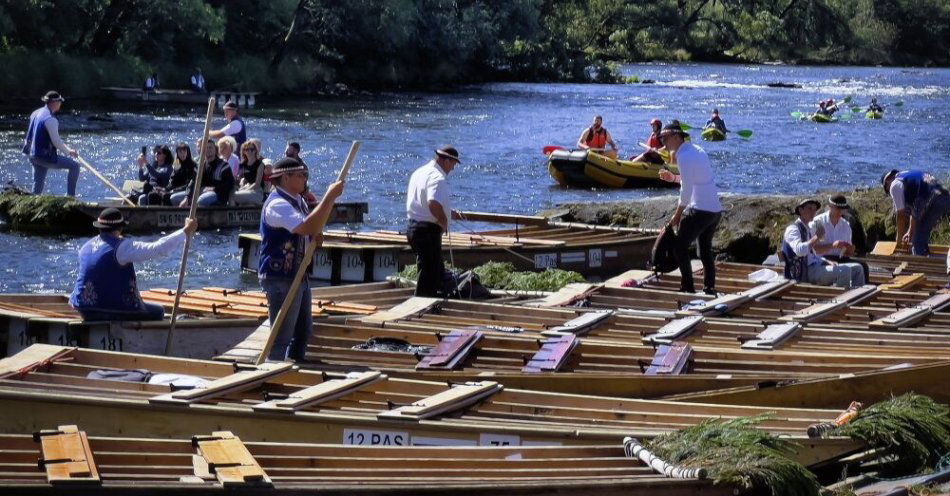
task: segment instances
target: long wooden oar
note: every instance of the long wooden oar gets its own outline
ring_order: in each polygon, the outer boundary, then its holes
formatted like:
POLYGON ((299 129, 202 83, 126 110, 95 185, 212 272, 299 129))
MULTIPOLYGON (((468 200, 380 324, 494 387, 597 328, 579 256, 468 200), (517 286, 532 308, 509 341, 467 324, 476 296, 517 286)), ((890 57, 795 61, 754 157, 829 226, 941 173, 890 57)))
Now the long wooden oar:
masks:
POLYGON ((131 206, 135 207, 137 205, 129 200, 124 193, 99 172, 81 156, 76 156, 81 165, 91 172, 94 175, 107 186, 117 193, 123 200, 131 206))
MULTIPOLYGON (((300 297, 297 293, 315 252, 318 244, 311 239, 308 243, 307 248, 298 268, 288 292, 273 322, 270 323, 270 332, 256 363, 261 364, 266 360, 273 346, 280 328, 286 319, 294 299, 300 297)), ((353 141, 351 147, 343 165, 337 176, 337 181, 344 181, 355 159, 356 154, 360 147, 360 141, 353 141)), ((318 230, 322 232, 323 226, 318 230)), ((309 294, 306 301, 310 300, 309 294)))
MULTIPOLYGON (((197 201, 201 187, 204 170, 207 163, 206 152, 210 131, 211 122, 216 102, 214 98, 209 98, 203 135, 199 150, 200 156, 190 203, 190 207, 188 219, 196 218, 197 201)), ((165 355, 169 354, 172 342, 187 263, 188 255, 192 236, 187 233, 181 260, 176 292, 172 310, 171 319, 164 350, 165 355)))

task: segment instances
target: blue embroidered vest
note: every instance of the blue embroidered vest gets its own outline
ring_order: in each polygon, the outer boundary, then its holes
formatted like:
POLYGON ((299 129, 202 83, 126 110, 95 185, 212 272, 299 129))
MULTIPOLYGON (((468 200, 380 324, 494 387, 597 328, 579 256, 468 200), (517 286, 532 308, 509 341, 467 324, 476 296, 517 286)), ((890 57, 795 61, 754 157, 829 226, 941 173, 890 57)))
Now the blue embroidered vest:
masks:
POLYGON ((106 234, 102 234, 85 242, 79 251, 79 273, 74 290, 70 297, 70 304, 76 309, 98 309, 124 311, 140 311, 145 309, 137 288, 134 264, 120 265, 116 257, 116 251, 123 239, 106 234))
POLYGON ((934 191, 934 185, 925 180, 925 172, 918 170, 909 170, 900 172, 896 175, 895 180, 901 180, 904 186, 904 206, 910 210, 915 217, 920 217, 930 200, 931 196, 934 191))
POLYGON ((241 147, 247 140, 246 124, 241 117, 237 116, 233 120, 241 123, 241 129, 237 134, 232 135, 235 139, 237 143, 237 150, 233 150, 240 158, 240 151, 241 147))
POLYGON ((305 251, 305 236, 295 234, 283 228, 272 227, 267 224, 265 213, 269 204, 274 200, 282 198, 304 215, 309 212, 305 202, 301 199, 295 199, 279 188, 275 188, 264 203, 260 223, 260 234, 262 239, 259 266, 259 277, 263 279, 293 278, 303 258, 305 251))
MULTIPOLYGON (((788 243, 783 240, 782 251, 785 259, 784 278, 799 281, 805 281, 807 274, 807 264, 808 256, 797 256, 788 243)), ((807 230, 801 219, 797 219, 795 224, 799 231, 802 241, 806 240, 807 230)))
POLYGON ((52 114, 44 106, 32 113, 25 141, 22 152, 27 155, 47 162, 54 163, 57 159, 57 153, 45 124, 49 119, 53 118, 52 114))

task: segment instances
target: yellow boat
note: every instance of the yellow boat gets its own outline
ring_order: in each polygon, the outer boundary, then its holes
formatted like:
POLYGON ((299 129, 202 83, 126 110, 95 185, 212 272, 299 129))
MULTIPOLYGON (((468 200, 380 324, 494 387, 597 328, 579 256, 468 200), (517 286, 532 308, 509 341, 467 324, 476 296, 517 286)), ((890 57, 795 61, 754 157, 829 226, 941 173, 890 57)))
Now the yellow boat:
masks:
MULTIPOLYGON (((628 188, 650 186, 658 186, 673 187, 677 184, 664 181, 659 178, 659 171, 665 169, 678 173, 677 165, 667 163, 662 165, 646 162, 638 162, 613 159, 592 151, 584 150, 556 150, 549 155, 548 170, 552 177, 562 186, 589 187, 628 188)), ((669 153, 665 150, 661 150, 661 155, 665 161, 669 162, 669 153)))

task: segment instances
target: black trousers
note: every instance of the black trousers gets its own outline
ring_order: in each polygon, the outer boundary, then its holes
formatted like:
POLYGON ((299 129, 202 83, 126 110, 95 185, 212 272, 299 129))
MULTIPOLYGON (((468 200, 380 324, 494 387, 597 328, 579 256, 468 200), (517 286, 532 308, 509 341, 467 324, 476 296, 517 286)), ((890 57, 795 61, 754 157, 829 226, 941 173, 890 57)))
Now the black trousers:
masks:
POLYGON ((824 255, 823 258, 832 261, 840 263, 856 263, 862 266, 863 271, 866 284, 870 284, 869 273, 869 268, 866 262, 859 260, 853 259, 849 257, 845 256, 833 255, 824 255))
POLYGON ((442 240, 442 229, 438 224, 427 222, 410 221, 407 232, 407 237, 411 248, 416 255, 419 272, 415 295, 426 297, 441 297, 443 292, 442 284, 444 271, 441 246, 442 240))
POLYGON ((683 213, 676 239, 675 254, 681 271, 681 292, 695 292, 694 283, 691 268, 689 247, 695 240, 698 245, 700 258, 702 262, 704 274, 704 290, 711 291, 715 290, 716 278, 715 260, 712 245, 714 235, 722 216, 722 212, 711 212, 689 208, 683 213))

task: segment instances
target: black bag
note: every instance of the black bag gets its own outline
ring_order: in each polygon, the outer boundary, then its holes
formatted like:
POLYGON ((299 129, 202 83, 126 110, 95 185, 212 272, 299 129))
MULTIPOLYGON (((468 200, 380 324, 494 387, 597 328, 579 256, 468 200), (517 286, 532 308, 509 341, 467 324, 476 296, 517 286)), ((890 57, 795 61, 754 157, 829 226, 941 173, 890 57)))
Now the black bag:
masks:
POLYGON ((676 235, 671 225, 667 224, 657 238, 653 247, 651 254, 651 264, 653 272, 662 273, 669 272, 678 268, 678 263, 674 251, 676 243, 676 235))
POLYGON ((491 298, 491 292, 481 284, 479 276, 473 271, 469 270, 457 276, 456 290, 459 298, 475 300, 486 299, 491 298))

